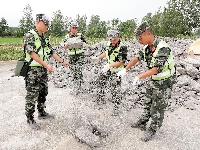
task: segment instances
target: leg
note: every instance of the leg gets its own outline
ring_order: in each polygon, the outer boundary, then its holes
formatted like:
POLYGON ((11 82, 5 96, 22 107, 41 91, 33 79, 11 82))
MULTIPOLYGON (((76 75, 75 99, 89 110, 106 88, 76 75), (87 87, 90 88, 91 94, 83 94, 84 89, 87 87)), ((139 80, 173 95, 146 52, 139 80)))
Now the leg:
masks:
POLYGON ((115 73, 114 74, 113 73, 109 79, 110 83, 110 89, 112 96, 112 101, 114 104, 113 116, 118 116, 119 114, 119 107, 121 103, 122 98, 121 87, 121 79, 118 78, 115 73))
POLYGON ((77 78, 77 82, 78 88, 80 91, 82 89, 81 86, 83 82, 83 76, 82 72, 83 68, 83 63, 84 59, 82 55, 80 56, 79 57, 77 61, 77 73, 76 71, 77 75, 76 74, 77 78))
POLYGON ((48 77, 47 70, 43 68, 42 70, 43 74, 41 78, 40 90, 38 99, 38 103, 37 107, 38 111, 38 119, 47 119, 54 118, 54 116, 47 113, 46 112, 44 109, 45 107, 46 109, 45 105, 46 97, 48 93, 48 77))
POLYGON ((152 121, 150 127, 155 130, 159 129, 162 125, 164 117, 164 110, 167 106, 168 104, 168 100, 171 95, 171 88, 166 88, 168 89, 160 89, 154 93, 156 93, 157 94, 153 96, 155 97, 153 100, 153 104, 151 109, 151 113, 152 121))
POLYGON ((44 111, 45 105, 46 97, 48 93, 48 76, 46 68, 44 71, 43 69, 43 75, 42 75, 40 83, 41 83, 40 86, 40 90, 38 99, 38 103, 37 108, 39 112, 40 112, 44 111))
POLYGON ((79 85, 80 87, 78 80, 79 82, 79 78, 78 73, 79 73, 78 68, 78 62, 77 64, 78 59, 77 56, 70 56, 69 62, 70 64, 70 70, 72 75, 72 79, 73 85, 71 89, 70 93, 73 94, 77 95, 79 92, 79 85))
POLYGON ((25 99, 26 99, 25 108, 25 113, 27 117, 27 122, 29 126, 33 129, 39 129, 39 127, 36 123, 34 119, 35 105, 36 102, 38 98, 39 94, 40 81, 38 80, 41 79, 37 76, 39 76, 38 68, 30 68, 29 72, 27 73, 27 77, 25 78, 26 86, 27 93, 25 99))
POLYGON ((105 95, 105 90, 104 92, 106 85, 106 84, 108 77, 102 74, 101 73, 96 81, 97 87, 97 98, 96 99, 98 104, 103 103, 105 103, 104 97, 105 95))
POLYGON ((145 134, 145 136, 141 139, 146 142, 152 139, 156 132, 162 125, 162 124, 164 117, 164 110, 167 106, 167 102, 169 98, 171 95, 171 88, 164 89, 161 87, 162 88, 154 89, 153 92, 153 102, 151 108, 151 115, 152 121, 149 128, 145 134))
POLYGON ((146 98, 144 102, 144 109, 143 113, 138 121, 132 124, 131 127, 136 128, 138 128, 142 130, 142 131, 146 130, 146 125, 149 120, 150 116, 150 111, 152 104, 152 86, 151 87, 150 84, 146 90, 146 98))

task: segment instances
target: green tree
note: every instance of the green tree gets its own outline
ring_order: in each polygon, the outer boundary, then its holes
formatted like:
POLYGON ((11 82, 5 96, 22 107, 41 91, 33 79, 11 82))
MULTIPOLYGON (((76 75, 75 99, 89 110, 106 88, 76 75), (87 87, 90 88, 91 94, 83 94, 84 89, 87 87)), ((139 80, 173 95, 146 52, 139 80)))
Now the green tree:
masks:
POLYGON ((97 28, 97 26, 100 22, 100 16, 96 15, 92 15, 90 21, 88 25, 88 29, 86 33, 86 36, 88 37, 95 38, 93 37, 98 37, 97 28))
POLYGON ((163 14, 160 9, 152 16, 151 21, 151 27, 155 35, 160 36, 161 36, 161 19, 163 14))
POLYGON ((135 20, 131 19, 133 20, 128 20, 124 22, 121 22, 119 25, 120 35, 121 33, 122 38, 126 39, 124 40, 132 39, 134 36, 134 31, 136 27, 136 24, 135 20))
POLYGON ((34 28, 34 23, 32 15, 32 10, 30 5, 29 4, 27 5, 26 6, 23 11, 24 15, 23 15, 21 20, 20 18, 18 29, 17 33, 18 31, 18 36, 22 36, 30 30, 34 28))
POLYGON ((49 26, 49 31, 52 36, 59 37, 63 36, 65 33, 66 28, 65 25, 66 27, 65 23, 65 19, 62 14, 60 10, 59 10, 55 12, 54 11, 53 15, 50 27, 49 26))
POLYGON ((111 22, 111 27, 116 27, 120 24, 121 20, 120 22, 119 18, 114 18, 116 19, 112 19, 111 22))
POLYGON ((176 37, 182 35, 189 35, 191 33, 191 29, 188 24, 188 22, 185 18, 181 11, 177 10, 177 7, 173 8, 169 8, 164 10, 161 20, 161 25, 160 34, 161 36, 176 37))
POLYGON ((0 23, 0 36, 5 36, 6 32, 6 31, 8 28, 7 22, 5 18, 3 17, 2 16, 0 23))
POLYGON ((77 15, 77 21, 79 25, 79 32, 83 33, 84 34, 85 34, 87 30, 87 26, 86 23, 87 19, 86 15, 83 16, 77 15))

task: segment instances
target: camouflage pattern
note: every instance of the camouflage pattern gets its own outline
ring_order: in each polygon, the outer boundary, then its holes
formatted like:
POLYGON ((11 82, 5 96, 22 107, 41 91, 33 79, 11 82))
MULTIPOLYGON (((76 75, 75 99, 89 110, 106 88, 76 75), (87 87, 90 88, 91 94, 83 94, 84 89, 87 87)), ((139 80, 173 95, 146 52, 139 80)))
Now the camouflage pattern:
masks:
MULTIPOLYGON (((150 116, 152 119, 152 123, 151 121, 150 128, 151 128, 156 131, 156 130, 162 126, 162 124, 164 117, 164 111, 168 104, 168 99, 171 97, 172 87, 176 80, 176 76, 174 73, 174 75, 168 78, 161 80, 151 80, 147 88, 146 89, 146 99, 144 103, 144 111, 139 121, 143 124, 146 124, 149 120, 150 116)), ((158 69, 158 73, 162 72, 162 68, 163 68, 168 57, 171 51, 172 50, 166 47, 164 47, 158 52, 155 63, 153 67, 157 67, 158 69)), ((148 66, 150 66, 151 60, 153 56, 153 52, 152 47, 148 46, 147 46, 145 50, 145 56, 142 51, 139 51, 138 60, 146 60, 148 69, 152 69, 148 66), (143 57, 146 56, 145 58, 143 57)), ((155 38, 153 45, 155 48, 158 44, 160 40, 155 38)))
MULTIPOLYGON (((166 47, 163 47, 162 50, 159 50, 155 61, 154 67, 157 67, 158 69, 158 73, 161 73, 165 63, 166 62, 169 55, 170 55, 171 49, 166 47)), ((145 50, 145 56, 142 50, 139 51, 138 55, 135 56, 137 57, 139 61, 144 60, 146 60, 147 64, 147 66, 150 70, 152 68, 148 67, 150 66, 153 55, 152 48, 149 46, 147 46, 145 50), (143 57, 146 56, 145 58, 143 57)), ((160 40, 158 38, 154 38, 156 39, 154 40, 152 45, 155 47, 157 47, 158 43, 159 45, 160 40)))
POLYGON ((77 27, 78 29, 79 26, 77 21, 75 20, 74 20, 70 22, 69 26, 72 27, 77 27))
POLYGON ((38 111, 40 111, 44 110, 45 106, 46 97, 48 93, 48 78, 47 69, 43 67, 30 67, 26 78, 25 79, 27 93, 25 98, 26 100, 25 106, 26 114, 27 117, 33 116, 33 114, 35 111, 35 105, 37 101, 37 107, 38 111))
MULTIPOLYGON (((117 108, 120 103, 122 98, 121 89, 121 79, 118 78, 116 72, 112 72, 109 70, 106 75, 105 75, 101 73, 97 80, 97 102, 105 102, 105 92, 108 88, 109 92, 110 90, 112 95, 112 100, 116 108, 117 108)), ((118 56, 116 57, 115 58, 114 62, 118 61, 119 62, 123 62, 125 63, 127 59, 127 47, 125 46, 121 46, 119 52, 118 56)), ((119 40, 118 44, 115 46, 110 45, 108 48, 108 55, 110 56, 115 48, 119 46, 121 41, 119 40)), ((107 49, 106 47, 105 49, 107 49)))
MULTIPOLYGON (((29 67, 29 69, 26 77, 25 78, 26 87, 27 93, 25 99, 26 99, 25 110, 26 111, 25 113, 28 118, 33 118, 33 114, 35 111, 35 104, 37 101, 37 108, 40 112, 41 111, 45 108, 46 95, 47 97, 48 91, 48 86, 47 81, 48 83, 48 78, 47 69, 42 66, 38 67, 29 67)), ((24 37, 24 50, 29 53, 32 52, 37 52, 35 44, 34 34, 28 32, 24 37)), ((43 34, 42 35, 38 37, 40 37, 41 44, 42 46, 47 45, 51 50, 50 56, 51 55, 56 52, 52 49, 52 48, 50 44, 45 42, 45 38, 43 34)), ((34 30, 38 33, 36 29, 34 30)))
POLYGON ((43 21, 45 25, 50 25, 50 21, 51 22, 49 18, 49 17, 44 14, 36 14, 36 20, 43 21))
POLYGON ((147 30, 151 30, 151 28, 148 23, 148 22, 145 21, 141 23, 135 30, 135 35, 137 40, 138 40, 142 33, 146 31, 147 30))
MULTIPOLYGON (((84 61, 84 53, 79 53, 81 54, 69 55, 68 56, 69 58, 70 68, 72 76, 72 81, 74 84, 74 88, 75 88, 74 90, 76 91, 81 89, 81 86, 83 82, 83 75, 82 73, 84 61)), ((64 37, 63 42, 65 42, 70 38, 74 38, 78 36, 79 35, 75 35, 67 34, 69 35, 64 37)), ((83 34, 81 34, 81 41, 86 43, 86 40, 83 34)), ((70 50, 69 48, 68 50, 70 50)))
POLYGON ((82 73, 84 61, 84 57, 81 53, 81 55, 73 55, 69 56, 70 69, 71 71, 72 77, 72 81, 74 84, 75 91, 76 90, 80 90, 81 88, 81 86, 83 82, 83 75, 82 73))
POLYGON ((152 122, 151 120, 150 128, 156 131, 157 129, 161 127, 163 122, 164 116, 164 111, 168 104, 168 99, 171 98, 172 87, 175 82, 175 76, 173 76, 165 80, 155 81, 151 80, 147 88, 146 89, 146 99, 144 103, 144 111, 141 117, 140 118, 140 122, 141 122, 144 124, 146 124, 149 120, 151 116, 152 122))
POLYGON ((110 40, 112 40, 116 39, 119 35, 120 31, 119 33, 119 30, 113 30, 115 29, 111 30, 108 30, 107 35, 110 40))
POLYGON ((109 89, 110 92, 111 90, 112 100, 112 101, 117 108, 120 103, 122 98, 121 87, 121 78, 120 80, 115 72, 108 71, 106 75, 102 74, 101 73, 96 82, 97 86, 97 103, 105 103, 105 89, 109 89))
MULTIPOLYGON (((35 39, 33 34, 29 32, 28 33, 27 32, 23 38, 24 48, 25 51, 29 53, 32 52, 37 52, 35 44, 35 39)), ((51 50, 51 51, 50 55, 51 54, 55 53, 55 51, 50 44, 51 43, 46 43, 45 39, 47 38, 43 35, 45 34, 42 34, 42 36, 39 35, 41 43, 42 47, 43 46, 47 45, 51 50)), ((39 32, 35 29, 34 29, 37 34, 39 32)))

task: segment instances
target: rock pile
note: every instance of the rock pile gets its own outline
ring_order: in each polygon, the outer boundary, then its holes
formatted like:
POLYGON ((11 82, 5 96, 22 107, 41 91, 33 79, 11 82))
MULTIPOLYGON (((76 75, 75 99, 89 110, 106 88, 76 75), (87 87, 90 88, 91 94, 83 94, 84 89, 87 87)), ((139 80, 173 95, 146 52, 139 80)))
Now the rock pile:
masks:
MULTIPOLYGON (((171 47, 175 57, 175 61, 177 70, 177 81, 173 88, 173 93, 171 98, 169 101, 168 110, 172 111, 178 107, 183 106, 187 108, 192 110, 196 108, 200 103, 200 56, 190 56, 186 54, 186 50, 194 41, 189 39, 165 38, 160 38, 165 40, 171 47)), ((94 122, 94 117, 91 117, 89 114, 83 117, 82 111, 78 107, 72 114, 77 120, 72 119, 70 124, 68 125, 71 133, 81 141, 86 143, 92 147, 99 147, 106 136, 109 136, 112 131, 113 126, 104 126, 105 124, 100 121, 94 122)), ((96 91, 96 87, 95 82, 102 68, 105 63, 105 60, 95 61, 91 59, 91 56, 98 56, 106 49, 102 48, 105 47, 106 41, 104 41, 87 47, 85 55, 85 60, 83 72, 84 80, 83 86, 84 88, 84 93, 80 96, 74 96, 74 103, 83 103, 88 106, 95 102, 96 91), (85 98, 83 102, 83 97, 85 98)), ((138 107, 142 107, 143 102, 145 98, 145 86, 149 79, 144 79, 138 88, 139 89, 134 90, 131 86, 132 81, 135 75, 139 73, 144 72, 147 70, 145 62, 139 62, 136 66, 132 67, 128 73, 125 78, 122 79, 122 91, 123 95, 122 106, 122 111, 129 111, 134 108, 138 107)), ((74 85, 71 81, 71 76, 69 68, 64 68, 61 64, 57 63, 52 59, 49 59, 49 63, 53 65, 55 69, 55 73, 49 75, 50 79, 54 84, 58 88, 70 88, 74 85)), ((128 48, 128 59, 127 64, 131 58, 135 56, 142 47, 137 41, 133 40, 131 41, 125 41, 124 43, 128 48)), ((58 54, 59 55, 67 60, 68 60, 68 56, 66 51, 60 46, 55 47, 58 54)), ((107 96, 107 100, 110 100, 110 94, 108 91, 107 96)), ((108 109, 103 106, 102 109, 108 109)))

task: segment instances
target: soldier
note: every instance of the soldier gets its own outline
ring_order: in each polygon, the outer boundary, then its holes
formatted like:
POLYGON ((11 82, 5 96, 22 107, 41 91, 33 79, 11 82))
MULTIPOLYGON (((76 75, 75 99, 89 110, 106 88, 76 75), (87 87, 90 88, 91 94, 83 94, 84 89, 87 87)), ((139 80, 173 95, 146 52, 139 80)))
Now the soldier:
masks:
POLYGON ((150 126, 146 131, 144 135, 141 140, 146 142, 152 139, 156 132, 162 125, 164 117, 164 110, 167 106, 167 102, 171 95, 172 90, 172 86, 175 80, 175 65, 173 57, 172 51, 168 44, 165 42, 156 38, 155 38, 149 25, 147 22, 143 22, 135 31, 136 38, 139 42, 139 43, 144 45, 143 50, 139 51, 139 55, 132 59, 124 69, 118 73, 118 76, 124 76, 127 70, 136 64, 138 61, 143 60, 147 62, 147 66, 149 70, 136 76, 135 77, 133 83, 135 89, 138 84, 142 78, 152 77, 146 90, 146 99, 144 103, 144 111, 142 115, 138 121, 131 126, 134 128, 138 128, 142 130, 146 130, 146 125, 150 118, 150 116, 152 120, 150 126))
POLYGON ((109 81, 110 87, 109 86, 112 96, 112 101, 114 104, 114 111, 112 115, 117 116, 119 113, 119 106, 122 98, 121 91, 121 79, 117 77, 117 74, 115 74, 124 68, 124 64, 127 59, 127 48, 120 39, 120 33, 118 29, 110 29, 112 30, 108 30, 107 34, 110 40, 107 44, 105 48, 105 52, 100 55, 100 56, 92 58, 95 59, 101 59, 105 58, 107 59, 107 63, 104 66, 98 79, 97 84, 97 103, 105 103, 104 97, 105 95, 105 90, 107 81, 109 81))
POLYGON ((72 73, 72 80, 74 84, 74 85, 73 89, 72 87, 70 93, 76 95, 80 93, 82 89, 81 86, 83 82, 83 74, 82 74, 84 59, 84 49, 83 49, 86 45, 86 40, 83 34, 77 32, 79 26, 78 25, 77 21, 73 21, 71 22, 69 27, 70 33, 66 35, 64 39, 63 38, 63 43, 66 43, 69 39, 74 38, 76 38, 81 39, 82 45, 82 47, 80 48, 71 47, 70 45, 64 45, 64 49, 67 49, 68 51, 69 60, 71 73, 72 73))
POLYGON ((45 106, 46 97, 48 93, 48 76, 47 71, 52 72, 54 71, 52 67, 46 62, 47 56, 51 56, 56 60, 63 64, 64 66, 68 66, 70 65, 66 62, 55 53, 49 43, 48 39, 44 37, 44 33, 48 30, 48 28, 50 21, 46 15, 42 14, 37 14, 36 17, 36 23, 35 21, 36 28, 32 30, 29 31, 24 37, 24 48, 26 56, 26 60, 29 61, 30 59, 34 59, 33 60, 29 66, 29 69, 26 77, 25 78, 26 87, 27 93, 25 99, 26 99, 25 108, 25 113, 27 117, 27 122, 30 127, 37 130, 40 129, 35 120, 34 121, 35 103, 37 102, 38 115, 38 119, 42 119, 53 118, 55 117, 49 114, 44 110, 45 106))

